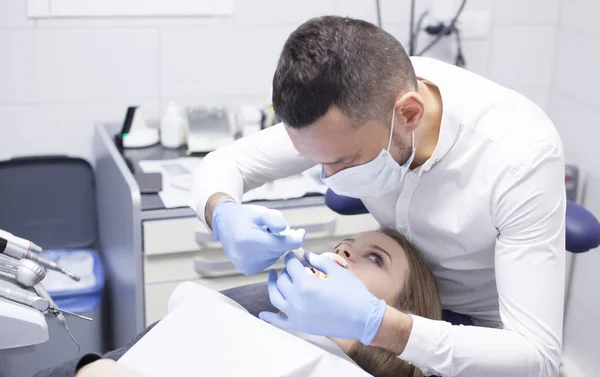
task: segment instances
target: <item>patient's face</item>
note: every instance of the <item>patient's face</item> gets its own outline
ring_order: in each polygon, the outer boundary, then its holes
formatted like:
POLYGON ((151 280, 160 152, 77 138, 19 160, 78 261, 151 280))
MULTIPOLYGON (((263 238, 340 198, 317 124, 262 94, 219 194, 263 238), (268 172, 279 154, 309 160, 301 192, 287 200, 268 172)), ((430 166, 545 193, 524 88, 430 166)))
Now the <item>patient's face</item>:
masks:
POLYGON ((393 305, 402 289, 408 273, 408 261, 404 250, 391 238, 379 232, 363 232, 353 237, 343 240, 334 248, 333 252, 345 258, 348 262, 347 268, 366 285, 370 292, 380 299, 385 300, 389 305, 393 305))

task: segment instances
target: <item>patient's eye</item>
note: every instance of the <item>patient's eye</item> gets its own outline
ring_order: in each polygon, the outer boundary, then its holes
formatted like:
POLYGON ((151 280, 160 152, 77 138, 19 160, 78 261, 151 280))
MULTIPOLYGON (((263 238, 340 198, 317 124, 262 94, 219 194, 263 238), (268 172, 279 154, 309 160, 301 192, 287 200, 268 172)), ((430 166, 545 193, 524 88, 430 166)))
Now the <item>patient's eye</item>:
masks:
POLYGON ((371 261, 377 265, 378 267, 382 267, 383 265, 383 258, 381 258, 378 254, 373 252, 374 253, 369 253, 366 257, 371 261))

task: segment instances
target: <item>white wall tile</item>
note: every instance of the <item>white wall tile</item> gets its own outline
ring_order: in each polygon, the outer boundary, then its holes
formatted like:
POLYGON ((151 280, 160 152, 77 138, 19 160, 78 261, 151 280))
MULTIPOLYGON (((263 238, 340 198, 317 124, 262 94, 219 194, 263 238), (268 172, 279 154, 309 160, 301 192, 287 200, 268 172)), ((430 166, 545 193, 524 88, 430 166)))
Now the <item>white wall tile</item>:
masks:
POLYGON ((243 25, 234 29, 222 26, 168 29, 161 31, 161 72, 163 97, 193 97, 199 95, 242 94, 270 92, 273 74, 283 45, 293 28, 289 26, 271 27, 252 27, 243 25))
MULTIPOLYGON (((73 28, 84 27, 105 28, 171 26, 216 25, 224 24, 232 26, 241 24, 248 25, 299 25, 303 22, 313 17, 329 14, 335 14, 334 1, 340 0, 314 0, 292 1, 264 0, 257 1, 241 0, 235 0, 233 15, 220 17, 164 17, 124 18, 52 19, 42 19, 37 22, 38 26, 46 28, 73 28)), ((348 1, 350 8, 364 0, 353 0, 348 1)))
MULTIPOLYGON (((286 24, 299 25, 310 18, 335 13, 334 0, 314 0, 292 1, 270 0, 251 1, 245 0, 235 0, 234 17, 237 23, 266 25, 264 24, 277 25, 286 24)), ((352 0, 351 3, 356 3, 361 0, 352 0)))
POLYGON ((396 23, 394 24, 384 24, 383 28, 389 33, 393 36, 401 43, 407 54, 409 53, 409 28, 408 24, 402 23, 396 23))
POLYGON ((26 0, 0 0, 0 29, 5 28, 14 28, 33 27, 34 23, 33 21, 27 18, 27 4, 26 0))
POLYGON ((600 42, 599 38, 592 37, 572 30, 561 30, 558 36, 557 47, 555 75, 555 84, 556 88, 574 97, 591 104, 600 109, 600 97, 597 90, 600 85, 600 73, 598 70, 598 64, 600 61, 600 42))
POLYGON ((75 102, 7 105, 0 105, 0 159, 5 159, 17 156, 39 154, 55 154, 59 153, 82 157, 91 160, 92 156, 92 147, 93 126, 96 121, 113 121, 122 122, 125 116, 127 105, 140 105, 144 110, 145 116, 150 120, 158 118, 158 99, 154 100, 139 99, 128 102, 75 102))
POLYGON ((570 161, 577 164, 585 171, 599 175, 600 148, 598 148, 598 140, 600 140, 600 111, 569 96, 556 91, 554 91, 550 98, 548 106, 548 114, 556 126, 561 136, 563 143, 566 158, 570 161))
MULTIPOLYGON (((384 23, 398 23, 400 22, 408 24, 410 19, 410 15, 411 1, 385 0, 381 0, 382 18, 384 23)), ((416 0, 415 5, 415 23, 423 12, 427 11, 431 12, 435 7, 436 3, 441 1, 439 0, 416 0)), ((468 0, 465 6, 465 9, 470 10, 491 10, 494 0, 468 0)), ((457 11, 461 0, 442 0, 445 1, 454 1, 457 11)), ((366 3, 376 3, 373 1, 366 1, 366 3)))
POLYGON ((544 88, 540 87, 522 86, 514 85, 510 88, 522 94, 531 100, 543 109, 543 110, 548 111, 548 103, 550 98, 551 92, 550 87, 544 88))
POLYGON ((557 26, 502 25, 498 24, 494 26, 492 42, 492 51, 490 67, 490 78, 507 87, 518 86, 528 86, 549 87, 551 80, 551 76, 554 63, 555 43, 557 26))
MULTIPOLYGON (((410 1, 382 0, 380 0, 382 19, 383 23, 404 23, 408 26, 408 22, 410 18, 410 1)), ((415 18, 418 18, 421 13, 429 7, 429 0, 416 0, 415 9, 415 18)), ((375 1, 367 1, 367 3, 372 3, 375 7, 375 1)))
POLYGON ((555 25, 559 17, 560 4, 561 0, 502 0, 493 2, 494 21, 504 23, 515 23, 532 25, 533 24, 550 24, 555 25))
POLYGON ((0 103, 83 100, 126 99, 132 97, 158 98, 159 73, 158 66, 158 31, 150 29, 84 29, 75 31, 71 30, 25 30, 7 29, 0 33, 0 51, 4 52, 0 63, 0 103))
POLYGON ((560 24, 566 28, 580 31, 593 36, 600 37, 600 30, 598 27, 598 15, 600 12, 600 2, 592 0, 563 0, 562 2, 561 17, 560 24))
POLYGON ((600 328, 597 324, 600 313, 595 313, 587 311, 580 307, 574 306, 567 311, 565 318, 563 355, 576 365, 577 369, 582 372, 584 376, 598 376, 596 368, 598 357, 598 339, 600 339, 600 328))
MULTIPOLYGON (((489 77, 489 64, 490 60, 489 58, 492 48, 489 38, 488 40, 478 41, 462 41, 462 47, 463 55, 466 62, 466 69, 485 77, 489 77)), ((452 58, 451 62, 454 62, 456 54, 453 52, 451 56, 452 58)))
MULTIPOLYGON (((375 1, 358 1, 338 0, 334 0, 334 14, 342 16, 355 18, 364 20, 377 25, 377 9, 375 1)), ((382 23, 385 22, 383 9, 381 9, 381 15, 382 23)))
MULTIPOLYGON (((586 253, 575 255, 572 282, 570 289, 569 307, 567 311, 583 311, 594 314, 595 316, 600 317, 600 291, 597 289, 600 285, 600 274, 598 274, 598 266, 600 266, 600 253, 596 252, 599 250, 592 250, 586 253)), ((600 325, 596 325, 598 328, 600 333, 600 325)))

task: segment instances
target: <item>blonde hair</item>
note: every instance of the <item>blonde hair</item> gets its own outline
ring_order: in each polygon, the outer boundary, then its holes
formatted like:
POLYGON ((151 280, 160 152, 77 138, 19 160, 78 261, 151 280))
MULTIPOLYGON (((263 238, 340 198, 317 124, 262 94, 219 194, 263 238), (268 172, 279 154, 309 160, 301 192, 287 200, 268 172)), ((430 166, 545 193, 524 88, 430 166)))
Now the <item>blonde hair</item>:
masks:
MULTIPOLYGON (((437 320, 442 318, 442 309, 439 295, 435 280, 421 253, 406 238, 403 234, 393 229, 381 228, 379 232, 393 239, 405 252, 408 262, 408 272, 404 285, 395 302, 387 304, 405 313, 437 320)), ((422 372, 414 366, 400 359, 393 353, 384 349, 372 346, 366 346, 357 341, 347 354, 364 370, 376 377, 423 377, 422 372)))

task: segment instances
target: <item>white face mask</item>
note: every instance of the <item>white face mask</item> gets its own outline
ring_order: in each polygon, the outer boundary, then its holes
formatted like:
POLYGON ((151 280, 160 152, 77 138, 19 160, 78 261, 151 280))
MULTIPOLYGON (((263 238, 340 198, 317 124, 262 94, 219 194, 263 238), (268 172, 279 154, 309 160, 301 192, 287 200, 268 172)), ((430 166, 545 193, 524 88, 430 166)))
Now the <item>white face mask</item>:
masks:
POLYGON ((412 134, 412 151, 407 161, 402 165, 398 164, 392 157, 389 152, 392 140, 393 131, 395 116, 395 106, 394 106, 388 146, 386 150, 382 150, 380 154, 373 160, 364 164, 344 169, 327 178, 322 170, 321 177, 322 181, 337 194, 354 198, 373 197, 380 197, 392 191, 400 186, 414 158, 416 150, 414 140, 414 131, 412 134))

